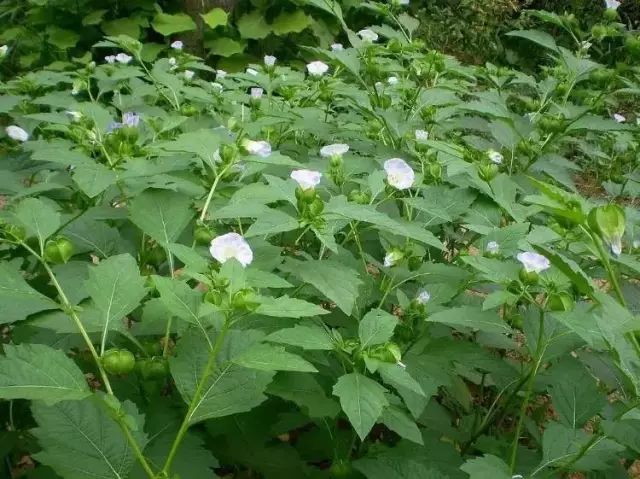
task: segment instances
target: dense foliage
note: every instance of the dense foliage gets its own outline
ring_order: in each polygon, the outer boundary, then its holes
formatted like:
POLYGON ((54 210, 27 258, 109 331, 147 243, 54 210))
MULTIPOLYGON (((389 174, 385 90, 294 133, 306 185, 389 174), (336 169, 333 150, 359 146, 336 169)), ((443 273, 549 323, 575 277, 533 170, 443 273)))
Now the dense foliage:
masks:
POLYGON ((417 38, 420 22, 401 5, 365 4, 376 23, 355 33, 333 3, 308 1, 339 25, 344 45, 304 48, 305 63, 291 65, 269 54, 240 73, 228 73, 187 52, 179 40, 156 50, 128 35, 113 34, 95 43, 93 61, 36 69, 1 85, 0 108, 5 134, 0 141, 0 418, 0 450, 10 477, 81 479, 163 479, 248 478, 485 479, 586 477, 623 478, 636 467, 640 451, 640 213, 638 209, 640 129, 637 113, 639 40, 610 8, 590 29, 568 16, 537 11, 533 17, 549 30, 513 30, 501 40, 536 53, 539 63, 518 70, 493 65, 471 66, 429 49, 417 38))

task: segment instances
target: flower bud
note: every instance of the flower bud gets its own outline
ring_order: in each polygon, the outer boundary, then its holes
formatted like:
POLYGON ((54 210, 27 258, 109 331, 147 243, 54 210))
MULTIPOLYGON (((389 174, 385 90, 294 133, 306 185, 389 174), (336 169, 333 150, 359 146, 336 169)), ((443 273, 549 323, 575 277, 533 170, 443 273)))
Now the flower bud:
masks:
POLYGON ((499 171, 499 165, 492 163, 488 164, 482 164, 478 166, 478 171, 480 178, 487 182, 489 182, 496 177, 499 171))
POLYGON ((222 160, 225 164, 232 164, 237 157, 238 153, 238 149, 235 144, 231 143, 232 144, 223 144, 220 148, 220 156, 222 160))
POLYGON ((611 248, 612 253, 617 256, 621 253, 622 249, 621 240, 625 230, 625 214, 623 209, 617 205, 613 204, 601 206, 592 209, 588 216, 588 226, 603 239, 611 248))

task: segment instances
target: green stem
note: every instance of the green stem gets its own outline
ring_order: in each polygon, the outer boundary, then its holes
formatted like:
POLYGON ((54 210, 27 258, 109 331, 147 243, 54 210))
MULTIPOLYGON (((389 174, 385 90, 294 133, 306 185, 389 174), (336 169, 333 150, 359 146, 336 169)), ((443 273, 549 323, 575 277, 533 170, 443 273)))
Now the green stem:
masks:
POLYGON ((135 456, 141 465, 149 479, 156 479, 157 477, 155 473, 150 466, 143 454, 143 453, 128 427, 121 418, 115 418, 121 428, 135 456))
POLYGON ((215 191, 221 178, 227 171, 231 165, 226 165, 220 172, 216 174, 214 181, 211 187, 209 192, 199 219, 200 222, 204 221, 206 216, 215 191))
POLYGON ((217 366, 217 356, 223 346, 226 335, 229 330, 231 323, 230 318, 226 318, 223 326, 217 337, 213 347, 209 354, 208 361, 199 380, 195 391, 188 408, 187 412, 172 444, 171 448, 161 472, 166 475, 169 473, 172 463, 178 451, 180 445, 190 425, 191 417, 201 399, 201 395, 209 377, 214 371, 217 366))

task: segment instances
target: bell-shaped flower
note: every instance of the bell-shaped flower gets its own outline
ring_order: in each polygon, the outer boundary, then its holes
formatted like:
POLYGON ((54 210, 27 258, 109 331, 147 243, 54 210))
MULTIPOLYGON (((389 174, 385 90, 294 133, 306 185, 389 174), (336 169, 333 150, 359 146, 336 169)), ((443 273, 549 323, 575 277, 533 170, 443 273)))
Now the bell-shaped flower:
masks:
POLYGON ((22 142, 26 142, 29 138, 29 134, 25 130, 18 126, 14 125, 10 125, 5 128, 6 134, 12 139, 16 141, 22 142))
POLYGON ((239 262, 244 267, 248 266, 253 260, 253 253, 247 241, 239 234, 231 232, 217 237, 212 240, 209 249, 211 256, 219 262, 223 264, 228 260, 233 258, 239 262))
POLYGON ((413 170, 403 159, 396 158, 385 161, 384 168, 387 174, 387 182, 392 186, 400 190, 404 190, 412 187, 415 180, 415 174, 413 170))
POLYGON ((290 177, 292 179, 296 182, 303 191, 314 189, 321 181, 322 174, 319 172, 311 170, 302 169, 300 170, 295 170, 291 172, 290 177))
POLYGON ((320 149, 320 153, 321 157, 325 158, 336 157, 341 157, 349 151, 349 145, 345 144, 333 144, 324 146, 320 149))
POLYGON ((243 148, 250 154, 259 156, 265 158, 271 155, 272 149, 270 143, 266 141, 256 141, 245 139, 242 143, 243 148))
POLYGON ((517 255, 517 259, 522 263, 524 270, 528 273, 539 273, 546 270, 550 268, 551 265, 549 260, 544 256, 537 253, 529 251, 530 252, 522 252, 517 255))
POLYGON ((310 75, 315 77, 319 77, 325 74, 329 69, 328 65, 321 61, 316 61, 309 63, 306 67, 310 75))

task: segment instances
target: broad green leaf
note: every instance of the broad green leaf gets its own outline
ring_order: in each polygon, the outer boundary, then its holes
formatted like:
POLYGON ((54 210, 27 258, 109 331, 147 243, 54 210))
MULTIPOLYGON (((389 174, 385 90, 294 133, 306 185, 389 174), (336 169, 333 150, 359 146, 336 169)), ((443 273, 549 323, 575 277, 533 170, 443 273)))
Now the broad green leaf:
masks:
MULTIPOLYGON (((134 455, 122 430, 110 415, 105 406, 94 398, 88 398, 81 401, 64 401, 52 406, 47 406, 40 402, 35 402, 32 406, 33 417, 39 426, 31 431, 43 450, 33 455, 39 462, 50 467, 60 476, 66 479, 86 479, 90 477, 105 479, 127 479, 135 459, 134 455)), ((126 402, 122 406, 130 421, 136 422, 137 430, 131 433, 143 448, 146 439, 142 432, 142 421, 132 403, 126 402)))
POLYGON ((84 193, 91 198, 93 198, 101 193, 109 187, 117 183, 117 174, 100 163, 86 164, 80 165, 74 170, 73 179, 84 193))
POLYGON ((37 237, 42 250, 47 239, 56 232, 61 223, 59 214, 50 204, 35 198, 27 198, 19 203, 15 211, 15 216, 22 225, 24 226, 29 237, 37 237))
POLYGON ((394 406, 390 406, 385 408, 380 419, 381 422, 390 429, 402 437, 421 445, 424 444, 420 430, 412 418, 410 418, 401 408, 394 406))
POLYGON ((287 371, 310 372, 317 372, 317 369, 310 363, 299 356, 288 352, 283 347, 266 344, 257 344, 248 349, 246 352, 233 359, 234 363, 247 368, 268 371, 287 371))
POLYGON ((381 459, 374 457, 366 457, 355 462, 354 467, 363 474, 368 479, 387 479, 391 478, 396 479, 450 479, 446 476, 435 469, 408 458, 388 459, 381 459))
POLYGON ((65 29, 59 28, 55 26, 50 26, 46 31, 48 36, 47 41, 52 45, 56 47, 61 50, 66 50, 71 48, 75 46, 78 42, 80 38, 80 35, 74 31, 65 29))
POLYGON ((335 400, 327 397, 325 392, 311 373, 282 372, 277 374, 273 381, 266 390, 268 394, 277 396, 283 399, 293 402, 301 408, 312 418, 335 417, 340 410, 339 406, 335 400))
POLYGON ((0 357, 0 397, 7 399, 17 399, 42 400, 49 405, 60 401, 81 399, 91 394, 84 376, 82 372, 75 363, 60 350, 53 349, 48 346, 39 344, 28 344, 14 345, 6 344, 4 348, 5 357, 0 357))
POLYGON ((358 373, 350 373, 339 378, 333 389, 333 394, 339 397, 342 408, 361 440, 364 440, 369 432, 377 421, 388 402, 385 396, 386 389, 375 381, 358 373))
POLYGON ((245 234, 247 238, 258 236, 263 236, 295 230, 299 228, 299 223, 297 219, 282 211, 274 209, 266 208, 262 214, 258 216, 256 221, 248 228, 245 234))
MULTIPOLYGON (((208 419, 227 416, 251 410, 266 400, 264 391, 273 378, 274 372, 246 368, 232 363, 233 356, 220 354, 217 358, 215 370, 205 380, 199 400, 187 418, 188 422, 192 424, 208 419)), ((178 345, 176 356, 170 359, 170 368, 177 387, 186 403, 190 403, 198 387, 198 382, 202 376, 209 359, 210 350, 207 346, 207 340, 201 335, 192 332, 181 339, 178 345)))
POLYGON ((116 327, 115 323, 134 310, 140 303, 146 294, 145 280, 140 276, 138 266, 134 258, 128 254, 114 256, 102 261, 97 266, 89 268, 89 278, 86 283, 86 289, 100 313, 103 326, 101 342, 103 349, 106 343, 109 330, 116 327))
POLYGON ((292 328, 282 329, 275 332, 267 336, 266 340, 278 343, 296 346, 306 350, 334 350, 334 344, 331 337, 327 331, 320 326, 312 325, 308 326, 304 325, 297 325, 292 328))
POLYGON ((358 295, 359 288, 363 283, 359 277, 359 273, 354 269, 334 260, 326 260, 299 261, 289 260, 279 267, 282 271, 288 272, 300 278, 303 282, 311 284, 329 299, 335 303, 347 315, 351 314, 358 295))
POLYGON ((145 233, 165 247, 174 242, 186 227, 195 214, 191 208, 191 200, 187 197, 178 193, 165 190, 147 190, 135 198, 131 203, 129 210, 131 221, 135 224, 145 233))
POLYGON ((277 35, 284 35, 290 33, 297 33, 302 31, 308 27, 311 23, 312 19, 304 13, 303 9, 298 9, 292 12, 283 12, 274 19, 272 25, 273 32, 277 35))
POLYGON ((252 12, 245 14, 237 20, 236 25, 241 37, 245 39, 262 39, 268 36, 271 32, 271 26, 267 24, 265 13, 255 8, 252 12))
POLYGON ((104 16, 108 11, 107 9, 100 9, 92 11, 82 19, 82 25, 95 25, 101 23, 104 16))
POLYGON ((205 46, 209 49, 210 54, 216 55, 224 57, 229 57, 243 52, 245 48, 245 44, 239 41, 229 38, 217 38, 213 40, 205 42, 205 46))
POLYGON ((460 469, 469 474, 469 479, 511 479, 512 477, 509 467, 503 460, 495 456, 486 453, 484 456, 467 460, 463 466, 460 469))
POLYGON ((426 397, 425 393, 419 383, 401 366, 397 364, 387 363, 381 363, 378 368, 378 372, 385 383, 399 389, 400 391, 404 389, 412 392, 421 396, 426 397))
POLYGON ((589 277, 580 267, 576 262, 552 249, 542 245, 534 245, 534 248, 549 259, 551 263, 570 279, 575 287, 582 293, 586 295, 592 295, 594 290, 594 285, 589 277))
POLYGON ((441 311, 427 317, 426 321, 446 324, 452 327, 482 331, 489 333, 509 333, 511 329, 508 324, 503 321, 495 311, 483 311, 475 307, 469 306, 462 306, 441 311))
POLYGON ((507 32, 507 36, 523 38, 533 42, 548 49, 556 51, 559 49, 553 37, 548 33, 537 30, 518 30, 516 31, 507 32))
POLYGON ((219 8, 214 8, 201 16, 206 25, 213 29, 217 27, 222 25, 226 25, 228 20, 228 14, 223 9, 219 8))
POLYGON ((168 36, 180 32, 196 30, 196 25, 190 16, 183 13, 179 13, 174 15, 163 13, 159 13, 153 18, 152 25, 155 31, 156 31, 164 36, 168 36))
POLYGON ((42 311, 50 309, 56 309, 60 307, 53 301, 32 288, 29 285, 24 279, 21 273, 11 265, 7 263, 0 263, 0 324, 7 324, 26 319, 30 315, 42 311))
POLYGON ((140 26, 139 21, 133 18, 119 18, 112 21, 102 22, 101 24, 101 28, 106 35, 117 37, 121 35, 125 35, 135 39, 140 38, 140 26))
POLYGON ((292 298, 286 295, 277 298, 263 297, 260 305, 256 311, 256 313, 267 316, 293 318, 308 317, 330 313, 321 307, 303 300, 292 298))
POLYGON ((372 346, 384 343, 390 340, 393 334, 395 328, 398 324, 398 319, 394 316, 380 309, 375 309, 368 312, 362 319, 359 324, 358 334, 363 349, 372 346))

